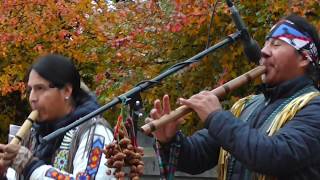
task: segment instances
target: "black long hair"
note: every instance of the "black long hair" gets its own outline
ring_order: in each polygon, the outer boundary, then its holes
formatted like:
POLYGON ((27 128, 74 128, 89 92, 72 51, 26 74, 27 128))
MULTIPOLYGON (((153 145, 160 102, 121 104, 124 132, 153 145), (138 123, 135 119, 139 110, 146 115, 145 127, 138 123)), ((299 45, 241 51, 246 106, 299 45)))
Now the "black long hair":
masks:
POLYGON ((34 70, 42 77, 51 83, 51 85, 60 89, 64 87, 68 84, 72 84, 72 92, 71 96, 75 106, 82 104, 88 97, 89 99, 89 94, 80 88, 80 76, 72 60, 68 58, 61 55, 55 54, 49 54, 38 58, 36 62, 32 65, 30 71, 34 70))

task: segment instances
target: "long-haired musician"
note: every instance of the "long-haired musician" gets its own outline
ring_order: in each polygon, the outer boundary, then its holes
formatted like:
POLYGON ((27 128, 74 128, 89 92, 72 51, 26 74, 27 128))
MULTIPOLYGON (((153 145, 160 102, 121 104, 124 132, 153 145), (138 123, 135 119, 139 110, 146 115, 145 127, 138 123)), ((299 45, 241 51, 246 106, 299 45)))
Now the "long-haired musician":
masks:
MULTIPOLYGON (((110 143, 113 139, 113 135, 108 124, 101 116, 97 116, 77 127, 69 131, 57 138, 47 143, 42 143, 41 139, 45 136, 52 132, 68 125, 82 117, 99 108, 99 106, 94 96, 81 88, 80 76, 72 61, 64 56, 53 54, 49 54, 38 59, 32 66, 28 76, 29 101, 33 110, 37 110, 39 114, 38 120, 34 123, 29 137, 26 138, 23 146, 11 144, 5 145, 0 143, 0 168, 3 177, 7 167, 11 167, 8 172, 9 174, 13 168, 17 175, 17 179, 103 179, 112 179, 113 177, 106 174, 107 168, 104 164, 106 159, 102 151, 105 145, 110 143)), ((6 175, 11 179, 13 175, 6 175)))

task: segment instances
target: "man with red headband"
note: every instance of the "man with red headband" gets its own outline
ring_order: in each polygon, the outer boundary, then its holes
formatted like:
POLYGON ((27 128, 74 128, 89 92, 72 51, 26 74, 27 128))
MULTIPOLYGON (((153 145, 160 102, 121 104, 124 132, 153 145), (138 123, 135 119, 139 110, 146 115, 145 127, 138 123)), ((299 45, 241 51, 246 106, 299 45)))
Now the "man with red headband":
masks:
MULTIPOLYGON (((263 90, 261 94, 248 96, 236 102, 230 111, 223 110, 217 97, 209 92, 205 91, 193 96, 189 99, 180 98, 180 103, 193 109, 204 123, 205 128, 196 132, 191 137, 186 137, 177 129, 181 120, 173 122, 158 130, 154 134, 157 139, 156 144, 156 150, 159 158, 162 177, 170 180, 175 169, 193 174, 197 174, 209 169, 218 164, 219 179, 224 180, 256 179, 260 180, 273 179, 307 180, 320 179, 320 95, 318 88, 320 40, 316 29, 303 18, 296 15, 290 15, 277 23, 271 30, 261 51, 262 55, 260 64, 266 66, 266 73, 262 76, 263 82, 263 90)), ((163 98, 163 104, 158 99, 154 103, 154 108, 150 114, 155 121, 165 114, 170 112, 169 98, 166 94, 163 98)))

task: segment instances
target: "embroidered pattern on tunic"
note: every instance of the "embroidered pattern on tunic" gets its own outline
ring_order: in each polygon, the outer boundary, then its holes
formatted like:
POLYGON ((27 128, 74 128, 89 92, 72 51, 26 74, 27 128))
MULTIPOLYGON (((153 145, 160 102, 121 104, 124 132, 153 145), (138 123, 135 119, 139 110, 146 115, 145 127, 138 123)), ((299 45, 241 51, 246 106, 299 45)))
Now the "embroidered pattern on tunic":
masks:
POLYGON ((68 159, 67 160, 68 156, 69 150, 60 150, 56 157, 55 156, 54 167, 55 167, 61 170, 66 171, 66 170, 68 159))
POLYGON ((81 172, 77 174, 76 179, 77 180, 91 180, 90 176, 85 173, 81 172))
POLYGON ((70 150, 70 146, 72 141, 72 139, 75 133, 75 129, 72 129, 68 131, 64 137, 62 142, 60 146, 56 156, 55 157, 53 166, 63 171, 66 171, 68 163, 68 154, 70 150))
POLYGON ((74 178, 69 176, 69 175, 64 174, 58 171, 54 168, 50 168, 50 170, 49 168, 45 174, 45 176, 56 180, 62 180, 60 179, 67 180, 74 180, 74 178))
POLYGON ((102 155, 102 149, 104 148, 104 144, 105 138, 102 136, 95 134, 93 138, 93 142, 92 144, 91 151, 90 151, 87 165, 86 169, 84 173, 78 173, 77 175, 77 179, 95 179, 96 174, 97 174, 101 159, 102 155))

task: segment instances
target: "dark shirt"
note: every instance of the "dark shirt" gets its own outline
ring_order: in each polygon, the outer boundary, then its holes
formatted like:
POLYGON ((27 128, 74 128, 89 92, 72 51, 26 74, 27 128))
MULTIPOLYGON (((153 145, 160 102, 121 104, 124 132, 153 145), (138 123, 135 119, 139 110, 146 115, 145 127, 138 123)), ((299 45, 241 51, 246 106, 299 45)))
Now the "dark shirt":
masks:
POLYGON ((298 91, 308 86, 313 86, 313 82, 305 76, 286 82, 276 87, 267 88, 263 93, 266 99, 257 107, 247 109, 251 111, 256 111, 253 116, 249 118, 247 122, 238 119, 230 111, 220 111, 210 114, 206 121, 205 128, 188 137, 183 138, 178 164, 178 170, 193 174, 197 174, 214 167, 218 161, 220 146, 226 150, 234 157, 235 161, 230 179, 234 180, 245 179, 245 169, 263 174, 275 176, 279 179, 303 179, 307 180, 316 179, 320 179, 320 97, 314 98, 277 132, 272 136, 265 135, 267 134, 259 130, 263 123, 278 106, 298 91))

